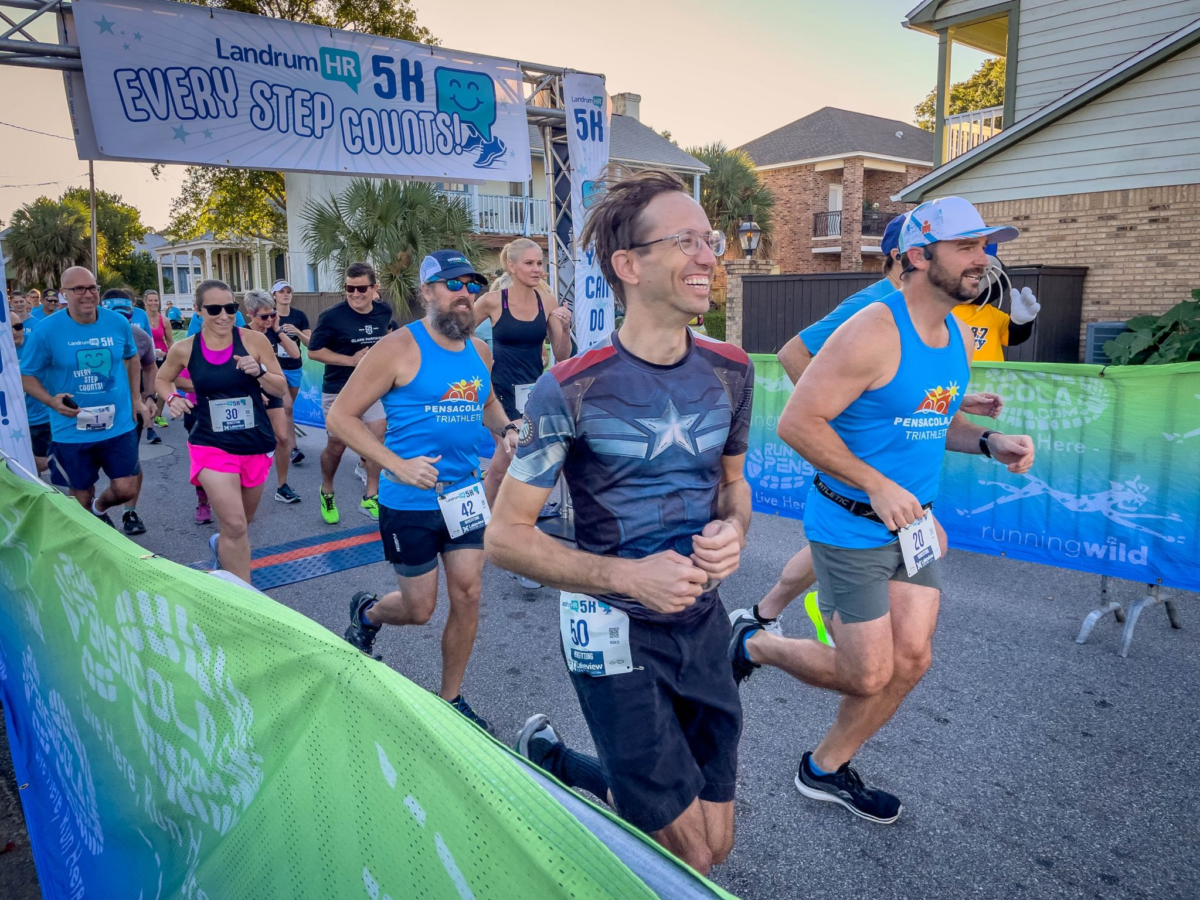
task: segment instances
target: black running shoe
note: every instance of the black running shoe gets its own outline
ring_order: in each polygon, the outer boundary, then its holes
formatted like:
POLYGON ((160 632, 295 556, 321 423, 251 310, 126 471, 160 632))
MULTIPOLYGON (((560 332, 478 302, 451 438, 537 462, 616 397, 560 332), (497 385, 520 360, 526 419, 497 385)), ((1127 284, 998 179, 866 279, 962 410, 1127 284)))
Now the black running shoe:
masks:
POLYGON ((296 503, 301 501, 300 496, 293 491, 287 483, 279 486, 275 494, 275 500, 288 504, 296 503))
POLYGON ((382 626, 374 626, 363 624, 362 610, 377 600, 376 595, 366 592, 358 592, 350 600, 350 624, 344 633, 344 638, 355 647, 365 654, 377 660, 382 660, 382 656, 373 652, 373 643, 382 626))
POLYGON ((135 510, 126 510, 122 516, 122 529, 125 534, 133 536, 143 534, 147 531, 145 524, 140 518, 135 510))
POLYGON ((811 752, 804 752, 794 782, 797 789, 803 796, 816 800, 840 804, 859 817, 880 824, 891 824, 897 821, 903 808, 898 798, 886 792, 866 786, 856 770, 847 763, 842 765, 836 772, 824 775, 816 775, 811 768, 811 752))
POLYGON ((162 444, 162 439, 153 428, 147 428, 146 433, 147 443, 153 445, 162 444))
POLYGON ((748 612, 744 611, 734 617, 732 624, 732 635, 729 647, 729 656, 732 667, 735 684, 739 685, 753 673, 761 665, 750 660, 745 650, 744 644, 745 638, 756 632, 765 630, 764 625, 748 612))
POLYGON ((301 463, 305 458, 305 454, 297 447, 292 449, 290 456, 290 464, 297 465, 301 463))
POLYGON ((489 722, 477 714, 466 701, 461 694, 452 701, 447 701, 452 707, 470 721, 491 735, 495 734, 493 729, 489 722))
POLYGON ((109 516, 107 512, 94 516, 98 519, 105 524, 115 529, 116 527, 110 516, 109 516))

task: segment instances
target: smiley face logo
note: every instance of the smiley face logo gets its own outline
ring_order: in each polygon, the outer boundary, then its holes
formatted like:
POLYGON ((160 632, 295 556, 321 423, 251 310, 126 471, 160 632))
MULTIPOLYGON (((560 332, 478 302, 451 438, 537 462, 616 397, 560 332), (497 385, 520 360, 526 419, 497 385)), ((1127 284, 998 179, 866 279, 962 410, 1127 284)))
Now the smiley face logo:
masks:
POLYGON ((87 370, 105 380, 110 380, 112 376, 112 354, 109 348, 86 348, 77 350, 77 368, 81 370, 87 370))
POLYGON ((475 167, 490 167, 505 154, 506 144, 491 131, 497 117, 496 90, 494 80, 485 73, 445 67, 440 67, 434 70, 436 93, 436 107, 439 112, 457 116, 472 132, 461 145, 463 150, 480 149, 480 156, 475 167))

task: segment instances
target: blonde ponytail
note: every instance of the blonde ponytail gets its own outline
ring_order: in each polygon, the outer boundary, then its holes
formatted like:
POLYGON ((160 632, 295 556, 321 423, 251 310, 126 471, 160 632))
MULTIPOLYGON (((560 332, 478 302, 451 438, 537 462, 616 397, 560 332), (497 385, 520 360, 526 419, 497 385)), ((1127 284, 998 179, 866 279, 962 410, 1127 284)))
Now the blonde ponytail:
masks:
MULTIPOLYGON (((502 271, 498 278, 492 283, 490 290, 498 291, 512 288, 514 282, 509 267, 513 263, 524 253, 534 248, 544 255, 541 247, 534 241, 528 238, 520 237, 510 242, 503 247, 499 254, 502 271)), ((554 296, 554 292, 543 279, 536 288, 545 295, 554 296)))

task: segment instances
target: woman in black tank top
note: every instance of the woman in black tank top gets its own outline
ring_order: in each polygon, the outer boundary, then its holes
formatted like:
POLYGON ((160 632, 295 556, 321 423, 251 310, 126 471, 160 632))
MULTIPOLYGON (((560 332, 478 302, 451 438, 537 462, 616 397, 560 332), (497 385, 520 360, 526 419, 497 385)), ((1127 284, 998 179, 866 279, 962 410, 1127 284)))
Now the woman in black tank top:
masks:
MULTIPOLYGON (((492 378, 493 388, 511 422, 519 421, 529 390, 543 372, 543 346, 548 338, 557 362, 571 356, 570 311, 559 306, 543 277, 544 262, 541 248, 532 240, 520 238, 507 245, 501 252, 501 261, 506 271, 488 293, 475 304, 476 324, 491 320, 493 357, 492 378)), ((511 457, 499 446, 486 474, 484 485, 489 504, 493 504, 511 457)))
POLYGON ((173 345, 159 370, 156 387, 174 418, 192 412, 194 416, 188 437, 192 483, 204 489, 220 524, 220 531, 209 540, 216 564, 250 584, 250 549, 247 526, 253 518, 269 473, 275 438, 262 395, 280 397, 286 392, 286 382, 270 343, 263 335, 235 327, 234 320, 238 307, 227 284, 210 279, 196 287, 196 312, 203 317, 200 332, 173 345), (176 391, 175 380, 186 366, 196 398, 194 404, 176 391))

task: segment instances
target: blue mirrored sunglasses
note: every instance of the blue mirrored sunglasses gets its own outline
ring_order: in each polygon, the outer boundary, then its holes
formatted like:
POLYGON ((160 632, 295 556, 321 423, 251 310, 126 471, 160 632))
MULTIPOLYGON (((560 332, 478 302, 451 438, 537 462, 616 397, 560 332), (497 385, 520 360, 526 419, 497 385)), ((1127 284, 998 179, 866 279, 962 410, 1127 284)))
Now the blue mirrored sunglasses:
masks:
POLYGON ((477 282, 473 281, 464 281, 460 279, 448 279, 443 282, 451 292, 457 292, 466 287, 468 293, 473 295, 478 294, 483 290, 483 286, 477 282))

